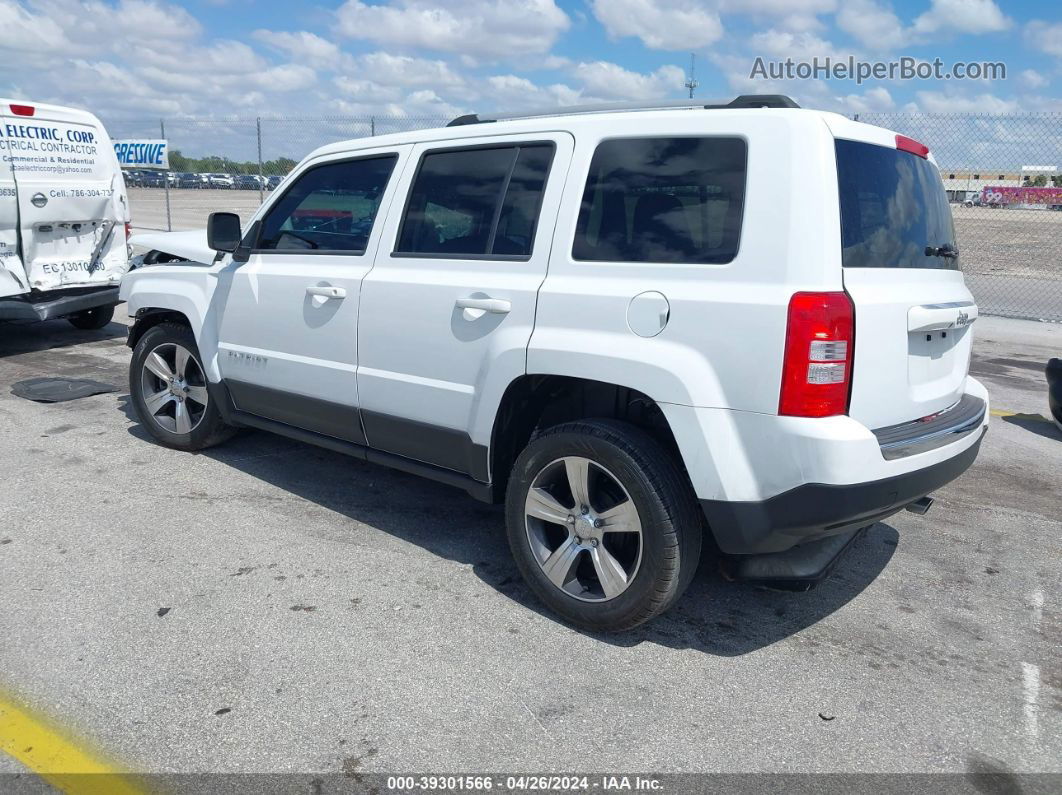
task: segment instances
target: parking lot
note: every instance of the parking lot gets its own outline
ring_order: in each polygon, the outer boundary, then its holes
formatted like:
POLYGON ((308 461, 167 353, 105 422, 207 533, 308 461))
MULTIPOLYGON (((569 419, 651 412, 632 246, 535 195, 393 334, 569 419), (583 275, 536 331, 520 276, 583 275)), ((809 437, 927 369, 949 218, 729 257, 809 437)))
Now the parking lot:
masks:
MULTIPOLYGON (((494 771, 951 772, 975 787, 989 773, 1010 792, 1025 784, 1011 775, 1062 770, 1062 525, 1058 497, 1062 434, 1046 420, 1043 362, 1062 351, 1062 326, 981 317, 972 370, 990 389, 996 417, 974 468, 941 492, 927 517, 902 513, 872 527, 823 585, 803 595, 725 583, 707 555, 690 590, 672 612, 631 634, 596 636, 572 630, 541 609, 520 580, 504 540, 502 513, 453 489, 263 433, 246 431, 222 447, 195 456, 159 447, 133 422, 126 385, 127 350, 121 322, 98 332, 76 331, 62 321, 4 328, 0 341, 0 638, 0 693, 116 764, 138 772, 298 772, 357 776, 378 771, 489 772, 494 771), (89 377, 114 385, 116 392, 48 406, 13 396, 11 383, 38 376, 89 377)), ((21 765, 0 753, 0 772, 18 772, 21 765)))
MULTIPOLYGON (((227 211, 239 213, 244 220, 249 219, 261 203, 259 191, 253 190, 191 189, 171 189, 169 193, 169 227, 176 231, 205 228, 208 215, 215 211, 227 211)), ((167 215, 167 190, 159 188, 128 188, 133 227, 138 231, 164 231, 168 230, 167 215)))

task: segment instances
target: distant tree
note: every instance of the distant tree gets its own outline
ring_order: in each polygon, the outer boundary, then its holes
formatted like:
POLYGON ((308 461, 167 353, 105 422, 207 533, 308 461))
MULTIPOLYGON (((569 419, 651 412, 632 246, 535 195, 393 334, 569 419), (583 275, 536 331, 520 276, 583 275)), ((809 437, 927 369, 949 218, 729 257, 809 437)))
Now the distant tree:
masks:
POLYGON ((1051 182, 1054 187, 1062 187, 1062 175, 1055 175, 1050 177, 1051 182))
POLYGON ((190 171, 189 159, 182 154, 180 150, 172 150, 169 154, 169 158, 170 168, 175 171, 180 172, 190 171))
POLYGON ((1047 185, 1047 176, 1043 174, 1039 174, 1033 179, 1032 184, 1035 187, 1043 187, 1047 185))
MULTIPOLYGON (((236 161, 224 156, 213 155, 196 158, 186 156, 179 150, 172 150, 169 154, 170 169, 179 172, 244 174, 259 174, 259 165, 257 161, 236 161)), ((295 160, 285 157, 281 157, 274 160, 262 162, 261 171, 264 175, 286 175, 296 164, 295 160)))

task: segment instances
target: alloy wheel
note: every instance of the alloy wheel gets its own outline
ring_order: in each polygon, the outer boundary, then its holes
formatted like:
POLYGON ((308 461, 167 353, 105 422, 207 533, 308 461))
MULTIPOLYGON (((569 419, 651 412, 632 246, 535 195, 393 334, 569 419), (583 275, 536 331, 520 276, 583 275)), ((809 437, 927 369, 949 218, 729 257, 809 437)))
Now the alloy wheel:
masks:
POLYGON ((205 416, 209 400, 205 375, 199 362, 189 350, 177 343, 164 343, 157 346, 148 354, 143 363, 141 381, 143 399, 152 420, 169 433, 186 434, 195 429, 205 416))
POLYGON ((543 467, 533 480, 525 501, 525 523, 527 538, 534 556, 545 575, 553 585, 570 596, 583 601, 602 602, 613 599, 625 592, 637 574, 642 554, 642 527, 637 509, 627 490, 613 473, 603 466, 585 457, 570 456, 557 459, 543 467))

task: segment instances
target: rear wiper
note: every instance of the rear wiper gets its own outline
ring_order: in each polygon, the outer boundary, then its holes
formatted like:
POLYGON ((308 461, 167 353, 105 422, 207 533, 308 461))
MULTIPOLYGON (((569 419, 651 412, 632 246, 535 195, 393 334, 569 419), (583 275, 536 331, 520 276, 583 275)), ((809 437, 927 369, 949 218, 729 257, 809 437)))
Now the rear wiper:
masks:
POLYGON ((926 256, 937 256, 952 259, 957 259, 959 255, 959 250, 954 246, 947 243, 939 247, 927 246, 924 252, 926 256))

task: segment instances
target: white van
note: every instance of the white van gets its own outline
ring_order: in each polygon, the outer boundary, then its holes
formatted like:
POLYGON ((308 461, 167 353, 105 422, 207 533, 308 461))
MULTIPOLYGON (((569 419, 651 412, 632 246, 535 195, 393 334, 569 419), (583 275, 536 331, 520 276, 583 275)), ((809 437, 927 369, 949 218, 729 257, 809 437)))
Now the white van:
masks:
POLYGON ((190 452, 221 442, 239 426, 264 429, 462 487, 480 499, 505 504, 508 538, 518 566, 533 591, 567 621, 597 630, 627 629, 667 609, 691 581, 704 537, 713 541, 731 578, 804 586, 822 578, 864 528, 905 508, 924 514, 935 492, 971 466, 989 422, 988 393, 968 372, 977 307, 963 280, 948 201, 928 147, 899 134, 832 114, 800 109, 786 97, 751 95, 721 106, 568 109, 513 117, 462 117, 447 127, 337 143, 312 152, 243 227, 232 213, 214 213, 203 232, 151 240, 153 262, 122 281, 133 325, 130 398, 144 428, 163 444, 190 452))
POLYGON ((0 320, 45 320, 65 317, 77 328, 94 329, 107 325, 119 300, 118 285, 129 266, 127 241, 130 216, 124 183, 111 141, 101 122, 91 113, 77 109, 0 99, 0 320))

